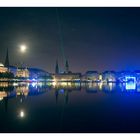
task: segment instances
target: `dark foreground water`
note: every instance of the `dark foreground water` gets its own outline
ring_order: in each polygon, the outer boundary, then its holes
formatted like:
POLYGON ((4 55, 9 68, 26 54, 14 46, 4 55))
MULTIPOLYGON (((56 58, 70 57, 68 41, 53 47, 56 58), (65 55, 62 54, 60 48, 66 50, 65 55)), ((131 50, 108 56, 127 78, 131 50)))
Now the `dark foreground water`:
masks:
POLYGON ((30 84, 24 83, 12 84, 4 83, 0 83, 0 132, 93 132, 140 132, 140 85, 136 85, 136 87, 126 87, 126 84, 111 84, 113 83, 106 84, 88 83, 90 84, 80 83, 62 83, 56 84, 34 83, 30 84))

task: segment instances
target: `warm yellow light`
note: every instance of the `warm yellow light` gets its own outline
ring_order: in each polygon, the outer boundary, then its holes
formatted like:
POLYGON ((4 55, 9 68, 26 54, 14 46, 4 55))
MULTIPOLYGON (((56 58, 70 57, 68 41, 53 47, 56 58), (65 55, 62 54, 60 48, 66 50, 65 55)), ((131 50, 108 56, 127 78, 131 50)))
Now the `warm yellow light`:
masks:
POLYGON ((27 49, 26 45, 22 45, 20 46, 20 50, 22 53, 26 52, 27 49))
POLYGON ((102 80, 102 75, 99 75, 99 80, 102 80))
POLYGON ((101 81, 99 84, 99 90, 102 90, 103 84, 101 81))

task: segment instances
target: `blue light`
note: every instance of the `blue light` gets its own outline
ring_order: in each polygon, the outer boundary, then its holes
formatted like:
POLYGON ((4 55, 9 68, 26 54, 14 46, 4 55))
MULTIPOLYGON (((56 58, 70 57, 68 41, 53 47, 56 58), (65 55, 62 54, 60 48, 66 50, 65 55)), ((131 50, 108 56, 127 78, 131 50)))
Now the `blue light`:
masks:
POLYGON ((136 77, 130 76, 126 76, 125 78, 126 84, 125 88, 126 86, 126 90, 135 90, 136 88, 136 77))
POLYGON ((59 93, 62 94, 64 94, 65 90, 64 92, 64 89, 59 89, 59 93))
POLYGON ((36 85, 36 83, 34 81, 32 84, 32 87, 35 87, 36 85))

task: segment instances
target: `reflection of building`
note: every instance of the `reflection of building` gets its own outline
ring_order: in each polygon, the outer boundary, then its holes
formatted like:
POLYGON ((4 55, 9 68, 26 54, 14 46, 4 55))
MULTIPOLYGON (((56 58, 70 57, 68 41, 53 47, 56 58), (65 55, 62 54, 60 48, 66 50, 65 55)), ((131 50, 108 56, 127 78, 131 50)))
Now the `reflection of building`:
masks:
POLYGON ((27 86, 19 86, 17 87, 16 88, 16 94, 18 95, 22 95, 27 96, 29 92, 29 87, 27 86))
POLYGON ((51 83, 53 84, 53 88, 57 89, 61 89, 61 88, 65 89, 76 90, 80 90, 81 88, 81 84, 78 82, 57 82, 55 83, 51 83))
POLYGON ((1 63, 0 64, 0 73, 4 73, 8 72, 8 68, 7 67, 3 67, 5 66, 1 63))
POLYGON ((89 93, 97 93, 98 89, 98 83, 87 83, 86 86, 86 92, 89 93))
POLYGON ((0 100, 3 100, 4 97, 7 97, 7 92, 5 91, 0 91, 0 100))
POLYGON ((16 77, 27 78, 29 78, 29 72, 27 68, 17 68, 16 77))
POLYGON ((60 88, 62 89, 56 89, 55 92, 56 100, 56 104, 58 101, 58 97, 59 95, 63 95, 65 100, 64 99, 65 104, 68 104, 69 98, 69 93, 72 91, 68 89, 64 89, 60 88))

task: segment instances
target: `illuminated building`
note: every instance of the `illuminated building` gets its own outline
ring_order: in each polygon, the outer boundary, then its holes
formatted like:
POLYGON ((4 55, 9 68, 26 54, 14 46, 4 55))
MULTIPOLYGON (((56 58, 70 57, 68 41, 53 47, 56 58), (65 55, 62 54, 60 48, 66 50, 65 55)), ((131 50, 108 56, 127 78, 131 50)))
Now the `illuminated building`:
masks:
POLYGON ((95 82, 99 81, 99 75, 97 71, 87 71, 85 75, 85 80, 87 81, 91 81, 95 82))
POLYGON ((61 82, 74 81, 79 81, 81 78, 81 73, 61 73, 63 74, 59 73, 61 74, 52 74, 53 80, 56 82, 61 82))
POLYGON ((65 66, 65 71, 62 73, 59 72, 58 62, 57 64, 56 62, 56 65, 55 74, 52 74, 52 77, 55 85, 56 82, 62 82, 73 81, 77 81, 81 80, 81 73, 73 73, 70 71, 69 70, 69 66, 68 61, 66 61, 65 66))
POLYGON ((3 98, 7 97, 7 92, 5 91, 0 91, 0 101, 4 99, 3 98))
POLYGON ((140 70, 135 70, 137 71, 134 71, 136 78, 137 83, 140 83, 140 70))
POLYGON ((26 68, 17 68, 16 75, 16 77, 25 78, 29 78, 29 70, 26 68))
POLYGON ((42 80, 47 79, 45 80, 52 79, 49 73, 41 69, 35 68, 28 68, 29 74, 29 78, 32 79, 42 80))
POLYGON ((3 67, 5 66, 1 63, 0 64, 0 73, 4 73, 8 72, 8 68, 7 67, 3 67))
POLYGON ((116 82, 117 80, 116 72, 112 71, 106 71, 102 73, 102 78, 103 82, 116 82))

